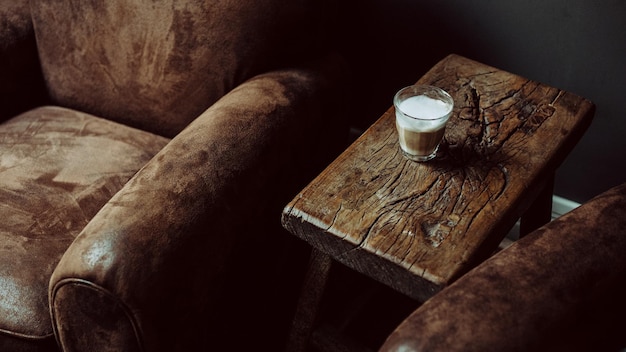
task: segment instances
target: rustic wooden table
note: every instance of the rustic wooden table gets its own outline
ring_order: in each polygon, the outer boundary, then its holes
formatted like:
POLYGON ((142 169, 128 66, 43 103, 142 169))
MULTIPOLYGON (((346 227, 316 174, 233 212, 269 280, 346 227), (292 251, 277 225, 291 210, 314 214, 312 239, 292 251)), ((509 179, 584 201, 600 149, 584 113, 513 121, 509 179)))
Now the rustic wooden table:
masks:
POLYGON ((436 159, 423 163, 409 161, 400 153, 393 106, 325 170, 285 207, 282 220, 284 227, 310 244, 314 250, 294 326, 291 349, 301 349, 308 336, 332 260, 337 261, 418 300, 425 301, 492 253, 516 221, 521 218, 523 233, 527 233, 550 220, 552 188, 555 171, 579 140, 593 118, 594 104, 576 95, 455 55, 450 55, 438 63, 416 83, 442 87, 454 97, 455 108, 436 159))

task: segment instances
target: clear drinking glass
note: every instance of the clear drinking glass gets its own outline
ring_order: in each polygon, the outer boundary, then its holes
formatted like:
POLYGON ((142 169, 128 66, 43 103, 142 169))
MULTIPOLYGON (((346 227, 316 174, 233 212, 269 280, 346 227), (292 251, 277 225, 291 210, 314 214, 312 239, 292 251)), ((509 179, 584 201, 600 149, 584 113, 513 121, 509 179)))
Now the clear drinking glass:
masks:
POLYGON ((393 98, 396 118, 396 126, 398 131, 401 150, 405 156, 414 161, 427 161, 434 158, 444 134, 446 124, 452 112, 454 105, 453 97, 441 88, 427 85, 413 85, 400 89, 393 98))

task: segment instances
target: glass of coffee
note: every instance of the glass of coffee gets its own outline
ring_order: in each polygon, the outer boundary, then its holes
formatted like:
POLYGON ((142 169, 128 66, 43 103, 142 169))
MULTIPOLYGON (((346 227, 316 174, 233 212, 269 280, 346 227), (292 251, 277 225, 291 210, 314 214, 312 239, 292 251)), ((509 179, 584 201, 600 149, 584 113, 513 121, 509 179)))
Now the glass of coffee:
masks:
POLYGON ((445 131, 445 126, 452 112, 454 104, 453 98, 445 91, 437 87, 425 85, 412 85, 399 90, 394 97, 394 103, 396 119, 396 126, 398 131, 400 147, 404 155, 413 161, 427 161, 434 158, 445 131))

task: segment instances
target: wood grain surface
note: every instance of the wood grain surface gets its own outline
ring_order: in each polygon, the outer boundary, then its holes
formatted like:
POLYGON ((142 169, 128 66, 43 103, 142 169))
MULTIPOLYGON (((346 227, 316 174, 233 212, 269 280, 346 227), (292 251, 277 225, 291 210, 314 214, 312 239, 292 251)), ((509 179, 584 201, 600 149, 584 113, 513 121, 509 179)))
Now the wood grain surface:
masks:
POLYGON ((507 232, 532 203, 558 167, 581 137, 592 120, 594 109, 593 103, 576 95, 455 55, 450 55, 437 64, 416 83, 442 87, 454 97, 455 107, 436 159, 423 163, 409 161, 400 153, 393 106, 308 186, 285 207, 282 220, 285 228, 336 260, 417 299, 425 300, 490 254, 507 232))

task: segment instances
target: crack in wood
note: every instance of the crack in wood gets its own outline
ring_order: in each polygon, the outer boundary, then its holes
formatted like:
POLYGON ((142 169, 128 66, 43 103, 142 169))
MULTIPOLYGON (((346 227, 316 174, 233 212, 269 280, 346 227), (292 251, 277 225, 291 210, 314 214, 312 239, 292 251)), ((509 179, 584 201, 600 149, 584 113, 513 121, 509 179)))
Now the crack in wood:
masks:
POLYGON ((326 229, 325 231, 330 231, 330 229, 334 226, 337 219, 339 215, 343 208, 343 201, 339 203, 339 208, 335 211, 334 216, 329 225, 326 229))
POLYGON ((405 204, 408 203, 413 203, 411 202, 406 202, 409 200, 420 198, 430 191, 429 190, 433 188, 435 183, 437 183, 438 179, 434 179, 431 184, 426 186, 423 191, 419 192, 413 192, 406 195, 387 202, 383 205, 383 208, 391 208, 401 203, 405 204))
POLYGON ((561 97, 564 93, 564 91, 562 90, 558 90, 558 92, 557 96, 553 99, 549 105, 549 106, 553 107, 556 103, 561 97))
POLYGON ((500 72, 497 70, 489 70, 481 72, 465 76, 465 78, 473 79, 479 77, 494 74, 500 72))

